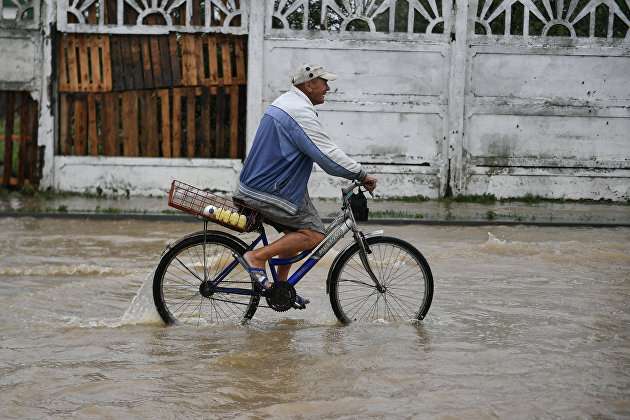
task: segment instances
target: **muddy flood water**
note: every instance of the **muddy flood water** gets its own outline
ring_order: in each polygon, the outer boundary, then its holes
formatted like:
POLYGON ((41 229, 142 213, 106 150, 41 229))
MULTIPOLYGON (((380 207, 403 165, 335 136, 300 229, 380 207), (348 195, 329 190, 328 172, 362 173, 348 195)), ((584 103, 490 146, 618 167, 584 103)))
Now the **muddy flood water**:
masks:
POLYGON ((167 243, 202 227, 199 223, 126 220, 106 221, 18 217, 0 218, 0 418, 303 418, 308 419, 415 418, 629 418, 630 409, 630 228, 500 227, 366 226, 366 230, 384 229, 387 235, 404 238, 422 251, 431 266, 435 281, 433 305, 421 324, 352 324, 344 327, 337 322, 325 291, 325 277, 336 252, 331 252, 296 288, 313 301, 306 310, 277 313, 261 307, 250 325, 193 326, 164 326, 152 303, 151 286, 152 273, 167 243))

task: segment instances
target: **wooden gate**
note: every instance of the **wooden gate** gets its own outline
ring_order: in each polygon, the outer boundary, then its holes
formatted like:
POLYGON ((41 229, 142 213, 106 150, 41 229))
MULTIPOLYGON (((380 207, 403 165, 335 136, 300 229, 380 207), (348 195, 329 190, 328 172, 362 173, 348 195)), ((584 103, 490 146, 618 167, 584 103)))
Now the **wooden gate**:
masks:
POLYGON ((29 92, 3 91, 0 95, 0 160, 2 171, 2 185, 9 186, 38 185, 39 177, 37 146, 38 106, 37 102, 31 98, 29 92))
POLYGON ((246 36, 217 34, 120 35, 67 33, 59 36, 60 139, 58 153, 62 155, 91 155, 145 157, 170 157, 243 158, 245 152, 246 36))

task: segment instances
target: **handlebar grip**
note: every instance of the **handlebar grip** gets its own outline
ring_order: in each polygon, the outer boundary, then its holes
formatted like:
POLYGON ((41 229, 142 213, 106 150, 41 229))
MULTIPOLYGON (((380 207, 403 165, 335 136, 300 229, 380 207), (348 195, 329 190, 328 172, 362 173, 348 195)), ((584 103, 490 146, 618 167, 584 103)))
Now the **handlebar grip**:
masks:
MULTIPOLYGON (((362 181, 354 180, 350 185, 345 188, 342 189, 342 193, 344 196, 350 193, 353 189, 362 185, 362 181)), ((374 181, 367 181, 365 184, 370 186, 374 185, 374 181)), ((374 197, 373 193, 371 191, 368 193, 374 197)))

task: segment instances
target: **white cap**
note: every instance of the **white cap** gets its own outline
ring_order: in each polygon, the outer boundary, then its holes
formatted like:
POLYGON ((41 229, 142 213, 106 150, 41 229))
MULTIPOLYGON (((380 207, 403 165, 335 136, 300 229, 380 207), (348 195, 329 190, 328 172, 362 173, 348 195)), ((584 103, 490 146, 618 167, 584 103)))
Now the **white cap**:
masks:
POLYGON ((299 66, 296 70, 293 77, 292 81, 293 85, 299 85, 309 80, 312 80, 320 77, 329 81, 333 81, 339 78, 338 76, 327 72, 320 66, 311 64, 304 63, 299 66))

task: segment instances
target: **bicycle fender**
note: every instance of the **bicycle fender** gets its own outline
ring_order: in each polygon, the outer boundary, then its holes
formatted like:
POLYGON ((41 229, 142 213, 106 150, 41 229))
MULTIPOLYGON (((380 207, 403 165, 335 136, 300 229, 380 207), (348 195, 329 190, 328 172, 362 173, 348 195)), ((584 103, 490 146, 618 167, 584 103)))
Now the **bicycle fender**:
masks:
POLYGON ((379 236, 381 236, 384 232, 384 230, 376 230, 378 231, 374 231, 367 233, 365 233, 364 236, 366 239, 370 237, 379 236))
MULTIPOLYGON (((239 238, 223 231, 215 230, 206 230, 205 234, 209 236, 211 235, 224 237, 233 240, 237 242, 245 248, 249 246, 239 238)), ((168 244, 162 254, 162 256, 168 252, 172 248, 181 242, 191 237, 199 235, 203 235, 205 230, 200 230, 195 232, 189 233, 177 239, 173 242, 168 244)))
MULTIPOLYGON (((329 270, 326 282, 326 294, 329 294, 330 282, 331 276, 339 260, 343 254, 349 250, 352 246, 358 246, 356 242, 350 242, 345 248, 338 253, 333 261, 329 270)), ((364 234, 365 239, 376 236, 380 236, 385 232, 382 230, 377 230, 364 234)))

